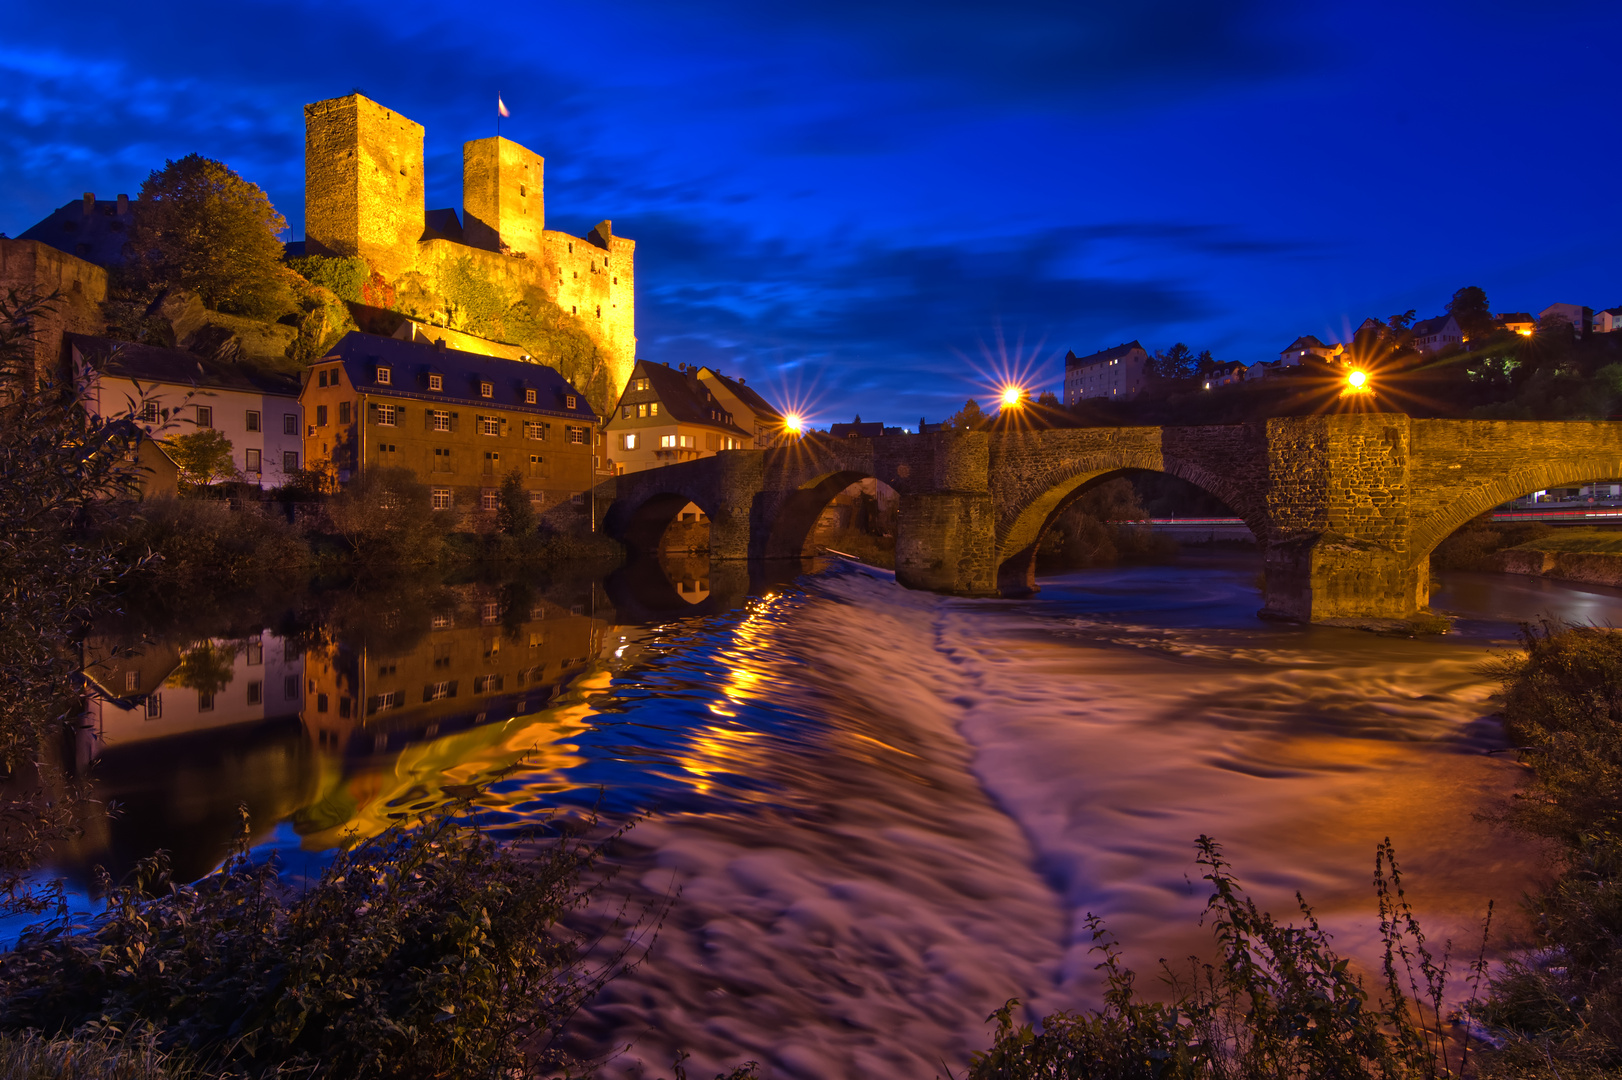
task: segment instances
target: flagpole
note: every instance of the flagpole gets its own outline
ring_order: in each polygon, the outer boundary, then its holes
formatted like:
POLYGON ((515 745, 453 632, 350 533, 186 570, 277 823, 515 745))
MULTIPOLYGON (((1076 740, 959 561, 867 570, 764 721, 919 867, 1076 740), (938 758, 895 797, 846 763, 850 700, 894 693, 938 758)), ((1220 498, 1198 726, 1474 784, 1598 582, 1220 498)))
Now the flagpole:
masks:
POLYGON ((497 127, 496 135, 499 140, 500 137, 501 104, 501 98, 498 90, 498 100, 497 127))

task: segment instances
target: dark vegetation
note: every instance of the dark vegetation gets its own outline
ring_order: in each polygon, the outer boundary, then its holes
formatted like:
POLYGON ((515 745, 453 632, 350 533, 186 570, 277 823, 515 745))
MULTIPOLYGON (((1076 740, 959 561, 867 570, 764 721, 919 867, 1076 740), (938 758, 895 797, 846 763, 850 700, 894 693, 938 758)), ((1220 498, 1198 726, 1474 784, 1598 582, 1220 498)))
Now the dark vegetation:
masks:
POLYGON ((1468 522, 1438 545, 1431 555, 1431 568, 1437 570, 1495 571, 1500 568, 1496 555, 1504 549, 1517 546, 1557 532, 1557 527, 1543 522, 1494 522, 1490 511, 1468 522))

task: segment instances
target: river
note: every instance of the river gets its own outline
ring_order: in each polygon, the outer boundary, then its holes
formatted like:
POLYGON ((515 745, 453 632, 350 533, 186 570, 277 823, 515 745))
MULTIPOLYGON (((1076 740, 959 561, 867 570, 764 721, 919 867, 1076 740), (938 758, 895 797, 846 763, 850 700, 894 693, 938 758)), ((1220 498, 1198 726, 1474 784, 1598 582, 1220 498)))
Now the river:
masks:
POLYGON ((1622 615, 1622 591, 1495 575, 1437 575, 1432 606, 1457 616, 1452 634, 1416 640, 1260 621, 1255 556, 1231 554, 1047 578, 1029 600, 962 600, 906 591, 884 573, 842 564, 773 582, 700 562, 620 571, 606 579, 408 584, 321 596, 271 598, 107 626, 85 646, 96 696, 79 743, 79 762, 122 810, 60 856, 55 869, 82 889, 94 863, 120 871, 156 846, 170 850, 180 875, 198 877, 218 862, 245 801, 261 853, 276 852, 292 870, 313 869, 348 832, 376 832, 396 816, 475 789, 488 822, 516 834, 556 811, 638 822, 617 849, 612 900, 652 903, 679 892, 648 962, 610 986, 579 1020, 580 1047, 604 1058, 605 1077, 665 1076, 679 1047, 696 1077, 754 1058, 766 1077, 937 1077, 987 1043, 986 1014, 1012 996, 1033 1014, 1097 1003, 1086 914, 1101 914, 1152 993, 1157 963, 1207 949, 1194 838, 1216 836, 1254 896, 1283 915, 1302 891, 1346 954, 1372 959, 1374 845, 1392 837, 1427 932, 1473 952, 1488 899, 1509 913, 1538 866, 1536 851, 1481 819, 1512 793, 1520 773, 1493 719, 1486 662, 1513 645, 1517 621, 1547 617, 1608 623, 1622 615))

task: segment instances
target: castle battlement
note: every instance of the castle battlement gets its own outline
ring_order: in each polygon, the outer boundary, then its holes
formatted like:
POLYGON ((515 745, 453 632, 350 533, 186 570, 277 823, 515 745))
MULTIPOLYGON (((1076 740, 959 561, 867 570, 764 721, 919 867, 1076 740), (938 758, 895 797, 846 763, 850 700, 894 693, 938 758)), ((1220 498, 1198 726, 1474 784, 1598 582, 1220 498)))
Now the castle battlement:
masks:
POLYGON ((619 393, 635 364, 634 299, 634 241, 613 235, 611 223, 604 220, 584 238, 545 228, 544 157, 509 139, 494 137, 464 142, 462 221, 457 224, 454 211, 425 209, 424 127, 358 93, 306 105, 306 254, 362 258, 390 286, 434 293, 455 267, 470 267, 517 299, 532 288, 573 317, 607 357, 610 395, 619 393))

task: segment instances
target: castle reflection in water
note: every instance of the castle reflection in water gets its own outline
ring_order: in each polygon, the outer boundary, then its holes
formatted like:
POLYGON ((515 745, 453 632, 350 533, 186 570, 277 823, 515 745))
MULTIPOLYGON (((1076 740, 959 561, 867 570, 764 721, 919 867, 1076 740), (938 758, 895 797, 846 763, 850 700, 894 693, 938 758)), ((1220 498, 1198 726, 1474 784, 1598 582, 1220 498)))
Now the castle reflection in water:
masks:
POLYGON ((100 863, 117 875, 154 849, 168 850, 181 880, 202 876, 218 863, 239 828, 237 806, 246 805, 254 844, 270 842, 285 850, 324 851, 437 803, 464 797, 509 813, 498 778, 521 768, 525 796, 579 786, 568 774, 581 761, 574 740, 594 716, 591 699, 634 659, 642 636, 674 618, 729 609, 762 585, 741 568, 712 575, 707 558, 680 557, 543 588, 517 582, 453 585, 415 584, 320 599, 315 617, 291 618, 272 610, 221 621, 173 619, 174 626, 109 628, 85 642, 86 712, 76 745, 77 770, 92 779, 95 798, 119 806, 114 815, 87 814, 84 838, 57 860, 60 870, 76 878, 100 863))

